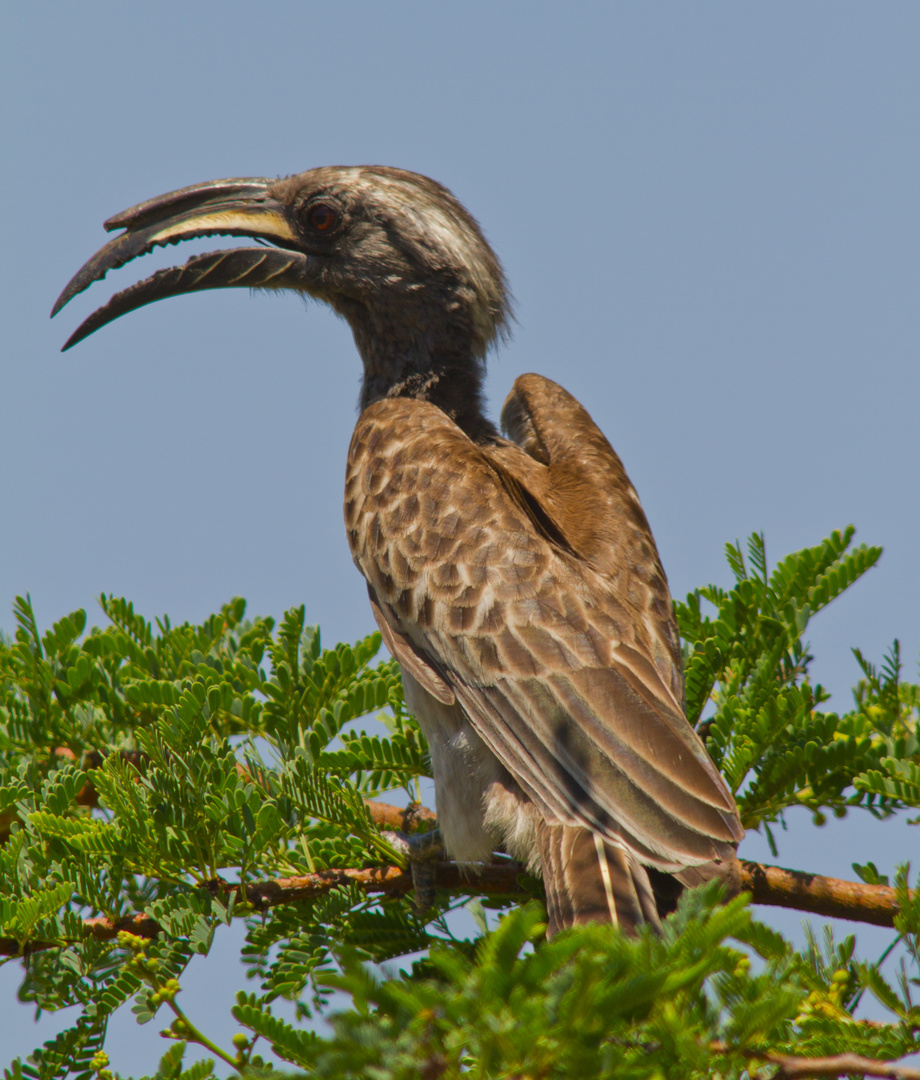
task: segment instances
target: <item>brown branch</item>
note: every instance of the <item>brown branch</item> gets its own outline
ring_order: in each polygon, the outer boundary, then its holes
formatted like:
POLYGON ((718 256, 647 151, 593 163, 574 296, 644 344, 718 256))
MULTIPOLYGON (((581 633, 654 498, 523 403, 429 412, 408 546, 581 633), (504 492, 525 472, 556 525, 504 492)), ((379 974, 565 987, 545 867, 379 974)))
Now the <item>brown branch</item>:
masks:
MULTIPOLYGON (((897 909, 893 889, 850 882, 744 861, 740 864, 741 890, 751 892, 754 903, 790 907, 822 915, 848 918, 892 927, 897 909)), ((208 885, 214 895, 229 900, 231 896, 259 911, 279 905, 319 897, 342 885, 355 885, 369 893, 400 897, 412 890, 411 872, 394 866, 334 869, 299 876, 269 880, 244 886, 216 879, 208 885)), ((477 875, 469 875, 455 862, 439 861, 435 867, 435 886, 448 892, 516 896, 526 891, 520 880, 522 865, 511 860, 501 860, 483 866, 477 875)), ((98 942, 112 940, 125 929, 143 937, 155 937, 161 931, 158 923, 144 914, 114 920, 102 917, 84 921, 84 932, 98 942)), ((60 945, 54 942, 28 941, 21 947, 15 938, 0 938, 0 955, 24 955, 60 945)), ((372 815, 382 825, 400 824, 405 814, 401 809, 377 803, 372 815)))
POLYGON ((741 860, 741 889, 751 893, 753 904, 787 907, 828 917, 842 918, 892 928, 899 909, 895 888, 838 879, 741 860))
MULTIPOLYGON (((155 920, 142 913, 114 919, 107 917, 101 917, 84 920, 82 926, 85 937, 101 942, 113 940, 121 932, 128 932, 140 937, 155 938, 161 932, 161 928, 155 920)), ((0 937, 0 956, 26 956, 53 948, 62 947, 71 942, 32 941, 28 940, 21 944, 13 937, 0 937)))
MULTIPOLYGON (((249 885, 243 890, 240 885, 217 884, 219 891, 228 895, 232 894, 259 910, 294 901, 311 899, 325 894, 341 885, 356 885, 370 893, 380 893, 390 897, 400 897, 411 891, 413 884, 411 872, 398 867, 387 866, 362 869, 344 869, 323 871, 311 874, 249 885)), ((523 891, 517 879, 523 868, 519 863, 507 860, 483 866, 482 873, 472 877, 457 864, 449 861, 439 861, 435 866, 435 887, 451 892, 518 895, 523 891)))
POLYGON ((808 1078, 836 1077, 858 1075, 886 1080, 920 1080, 920 1070, 883 1061, 867 1058, 860 1055, 847 1053, 828 1057, 812 1059, 798 1058, 788 1056, 772 1055, 768 1060, 779 1065, 779 1070, 774 1076, 774 1080, 802 1080, 808 1078))
MULTIPOLYGON (((865 884, 739 859, 737 880, 741 891, 751 892, 753 904, 786 907, 826 917, 842 918, 892 928, 899 908, 895 889, 889 886, 865 884)), ((380 826, 408 831, 405 818, 408 812, 388 804, 366 800, 371 817, 380 826)), ((417 821, 433 827, 436 823, 436 815, 428 809, 412 807, 417 821)), ((503 891, 520 892, 517 887, 503 891)))
MULTIPOLYGON (((778 1067, 778 1071, 773 1075, 773 1080, 805 1080, 809 1078, 829 1078, 847 1076, 860 1076, 876 1078, 883 1080, 920 1080, 920 1070, 907 1066, 900 1066, 891 1062, 867 1058, 853 1053, 845 1053, 828 1057, 810 1058, 786 1055, 768 1051, 742 1051, 743 1056, 750 1060, 758 1060, 778 1067)), ((724 1053, 729 1049, 720 1043, 712 1047, 724 1053)))
MULTIPOLYGON (((229 902, 231 896, 259 911, 292 902, 314 899, 344 885, 356 885, 369 893, 377 893, 392 897, 403 896, 413 888, 411 872, 394 866, 359 869, 335 869, 287 878, 264 881, 245 886, 216 879, 207 884, 211 894, 229 902)), ((473 879, 454 862, 442 861, 435 865, 435 886, 451 892, 514 896, 523 892, 517 880, 523 866, 509 860, 485 865, 473 879)), ((127 931, 141 937, 154 938, 161 932, 161 926, 145 913, 116 919, 102 917, 85 920, 83 926, 85 936, 101 942, 114 940, 120 932, 127 931)), ((16 938, 0 938, 0 956, 25 955, 65 945, 62 941, 27 941, 21 945, 16 938)))
MULTIPOLYGON (((840 918, 893 928, 898 908, 895 890, 889 886, 875 885, 832 878, 740 859, 735 879, 741 890, 750 892, 754 904, 785 907, 823 916, 840 918)), ((379 827, 400 830, 408 833, 425 828, 436 828, 437 820, 435 812, 415 803, 404 809, 370 799, 365 799, 370 817, 379 827)), ((91 808, 98 806, 98 793, 89 779, 74 800, 79 804, 91 808)), ((84 756, 83 767, 89 771, 101 765, 105 757, 101 753, 95 751, 84 756)), ((0 815, 0 843, 7 838, 14 814, 0 815)), ((67 748, 57 747, 52 750, 52 755, 76 761, 76 755, 67 748)), ((137 766, 142 757, 137 752, 120 751, 122 756, 137 766)), ((240 764, 239 771, 250 780, 257 783, 240 764)))
MULTIPOLYGON (((738 860, 736 881, 740 891, 750 892, 754 904, 786 907, 827 917, 838 917, 892 928, 899 909, 894 888, 849 881, 742 860, 738 860)), ((412 889, 411 873, 395 866, 354 869, 337 869, 288 878, 271 880, 246 886, 244 898, 242 887, 218 880, 211 884, 215 895, 235 896, 260 911, 280 904, 315 898, 341 885, 354 884, 370 892, 400 897, 412 889)), ((520 895, 525 891, 520 881, 521 865, 508 859, 484 866, 473 878, 452 861, 437 862, 434 886, 451 892, 520 895)), ((413 803, 406 809, 373 800, 365 800, 371 819, 380 827, 400 829, 405 832, 436 825, 436 815, 429 809, 413 803)), ((161 930, 156 922, 143 914, 118 919, 98 918, 83 922, 85 934, 98 941, 112 940, 124 929, 142 936, 155 937, 161 930)), ((0 939, 0 956, 26 955, 60 945, 56 942, 28 941, 21 943, 10 937, 0 939)), ((94 793, 83 790, 77 798, 85 805, 93 805, 94 793)))
POLYGON ((394 829, 409 833, 425 827, 432 829, 437 827, 437 817, 436 813, 418 803, 412 803, 404 810, 396 806, 371 799, 365 799, 365 804, 372 820, 382 828, 394 829))

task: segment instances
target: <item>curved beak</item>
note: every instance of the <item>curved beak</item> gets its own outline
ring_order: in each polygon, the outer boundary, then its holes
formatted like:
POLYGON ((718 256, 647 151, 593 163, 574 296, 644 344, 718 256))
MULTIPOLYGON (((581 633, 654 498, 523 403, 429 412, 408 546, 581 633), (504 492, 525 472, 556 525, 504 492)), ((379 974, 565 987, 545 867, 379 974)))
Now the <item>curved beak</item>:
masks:
POLYGON ((163 270, 118 293, 83 322, 64 344, 63 352, 116 317, 155 301, 184 293, 213 288, 304 288, 315 260, 299 249, 300 239, 288 208, 269 193, 274 181, 263 178, 242 179, 236 178, 195 185, 144 202, 105 221, 106 230, 125 229, 85 263, 64 289, 51 312, 52 318, 75 296, 107 273, 154 248, 188 239, 214 235, 243 236, 274 244, 279 248, 240 247, 192 257, 184 265, 163 270))

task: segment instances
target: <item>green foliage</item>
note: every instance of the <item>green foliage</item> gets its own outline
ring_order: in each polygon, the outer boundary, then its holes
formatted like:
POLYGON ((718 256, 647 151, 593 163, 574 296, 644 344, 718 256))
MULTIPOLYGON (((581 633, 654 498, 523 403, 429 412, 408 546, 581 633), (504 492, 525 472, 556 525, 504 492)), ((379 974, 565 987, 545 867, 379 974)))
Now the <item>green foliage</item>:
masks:
MULTIPOLYGON (((532 902, 506 915, 490 933, 480 901, 471 903, 482 937, 455 940, 443 915, 466 898, 442 894, 422 918, 409 898, 382 899, 343 879, 292 902, 264 905, 275 881, 398 862, 402 858, 371 818, 365 800, 382 796, 402 806, 415 801, 431 766, 424 737, 404 708, 397 664, 377 659, 380 635, 325 651, 300 606, 281 619, 247 619, 239 598, 198 626, 143 619, 126 600, 102 596, 107 627, 88 629, 85 611, 73 612, 42 634, 28 598, 17 598, 15 639, 0 638, 0 927, 5 961, 24 964, 21 996, 45 1011, 80 1006, 74 1025, 4 1073, 7 1078, 108 1077, 103 1045, 109 1015, 129 1002, 140 1024, 165 1017, 170 1043, 156 1076, 192 1080, 212 1075, 214 1062, 187 1060, 204 1047, 234 1071, 263 1076, 266 1050, 315 1076, 743 1077, 774 1052, 813 1056, 848 1050, 889 1060, 920 1048, 920 899, 910 895, 905 867, 894 880, 901 906, 896 939, 905 962, 896 976, 857 956, 855 938, 814 940, 801 952, 751 916, 743 897, 721 907, 711 889, 687 893, 662 935, 627 940, 609 927, 585 927, 544 941, 541 906, 532 902), (246 924, 243 954, 252 985, 233 1009, 240 1031, 230 1048, 216 1047, 181 1008, 181 978, 191 957, 205 954, 234 919, 246 924), (93 936, 86 919, 127 920, 141 912, 160 925, 157 939, 93 936), (332 1036, 318 1036, 303 1021, 327 1009, 333 989, 350 994, 353 1007, 331 1018, 332 1036), (867 993, 889 1011, 891 1023, 871 1027, 853 1020, 853 1011, 867 993), (379 964, 421 953, 408 971, 388 974, 379 964), (272 1012, 280 997, 296 1003, 297 1024, 272 1012)), ((809 680, 808 620, 878 561, 879 549, 852 548, 849 529, 768 569, 762 537, 726 549, 735 586, 701 588, 676 607, 685 646, 688 712, 737 796, 746 827, 766 830, 794 805, 842 814, 859 807, 879 816, 920 809, 920 688, 903 680, 898 643, 877 667, 856 651, 861 676, 850 712, 825 711, 826 693, 809 680)), ((853 868, 867 883, 886 883, 869 860, 853 868)))
POLYGON ((743 898, 718 907, 718 891, 710 888, 686 894, 661 937, 648 933, 633 941, 606 927, 583 926, 545 942, 542 908, 532 903, 505 917, 472 951, 461 944, 441 943, 401 978, 380 978, 350 952, 342 955, 341 972, 325 974, 325 983, 350 993, 355 1007, 332 1018, 333 1038, 319 1039, 280 1021, 243 996, 233 1014, 245 1027, 269 1040, 277 1054, 319 1077, 415 1078, 420 1076, 677 1078, 744 1077, 762 1051, 800 1053, 805 1045, 815 1054, 832 1045, 836 1052, 863 1052, 882 1043, 889 1056, 900 1057, 917 1046, 909 1016, 885 1030, 884 1038, 852 1021, 834 1001, 840 982, 837 969, 821 972, 752 919, 743 898), (750 952, 762 961, 753 966, 750 952))
POLYGON ((917 687, 901 683, 898 641, 879 672, 855 651, 865 677, 855 690, 855 708, 843 714, 820 709, 828 694, 809 680, 811 657, 805 634, 810 619, 876 563, 882 550, 861 545, 851 550, 852 526, 816 546, 789 555, 769 574, 763 537, 755 534, 749 540, 747 561, 740 545, 727 545, 726 554, 737 584, 728 592, 712 584, 689 595, 686 602, 675 604, 685 649, 688 718, 698 726, 737 799, 745 828, 763 827, 773 844, 770 823, 782 820, 785 809, 805 805, 820 824, 827 809, 842 817, 852 807, 862 807, 882 817, 920 802, 920 750, 917 687), (713 714, 700 721, 709 703, 713 714), (706 614, 706 602, 715 612, 706 614))

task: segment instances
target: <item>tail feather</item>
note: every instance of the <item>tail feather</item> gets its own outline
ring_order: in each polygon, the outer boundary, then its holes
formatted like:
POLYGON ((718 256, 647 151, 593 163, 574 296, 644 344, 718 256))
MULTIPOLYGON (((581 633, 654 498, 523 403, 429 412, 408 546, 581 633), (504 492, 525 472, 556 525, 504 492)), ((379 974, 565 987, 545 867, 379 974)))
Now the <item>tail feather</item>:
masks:
POLYGON ((635 933, 638 926, 647 922, 660 927, 654 892, 645 868, 622 844, 601 837, 585 828, 541 823, 538 828, 538 841, 549 916, 548 937, 569 926, 592 922, 613 923, 629 934, 635 933))

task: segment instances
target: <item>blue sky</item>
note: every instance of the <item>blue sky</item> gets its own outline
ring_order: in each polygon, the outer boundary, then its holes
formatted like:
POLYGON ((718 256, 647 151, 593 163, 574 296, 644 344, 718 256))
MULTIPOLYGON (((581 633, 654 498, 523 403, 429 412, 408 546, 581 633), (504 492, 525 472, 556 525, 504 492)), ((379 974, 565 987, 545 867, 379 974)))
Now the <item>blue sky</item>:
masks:
MULTIPOLYGON (((348 558, 341 518, 341 488, 361 369, 347 327, 324 308, 287 297, 213 292, 154 305, 113 323, 63 357, 58 350, 74 326, 114 290, 193 251, 159 253, 109 276, 49 323, 50 306, 73 272, 106 240, 101 221, 133 203, 193 182, 228 176, 285 174, 321 164, 383 163, 418 170, 448 185, 478 218, 504 263, 517 301, 513 340, 491 359, 488 390, 494 414, 518 373, 535 370, 559 381, 584 402, 620 454, 645 504, 675 596, 710 581, 729 583, 722 544, 762 529, 773 561, 852 522, 860 540, 885 547, 881 565, 813 623, 814 672, 844 709, 857 674, 852 645, 877 661, 898 636, 909 677, 917 678, 920 505, 918 478, 918 136, 920 8, 909 4, 807 3, 425 4, 189 3, 61 5, 38 1, 5 12, 0 72, 4 117, 3 359, 0 369, 0 628, 12 630, 12 597, 29 590, 43 625, 80 606, 98 623, 97 594, 125 594, 147 615, 199 620, 237 593, 248 598, 250 613, 276 614, 302 601, 328 644, 372 629, 363 583, 348 558)), ((781 864, 846 875, 851 861, 873 858, 884 871, 917 850, 918 831, 849 821, 816 831, 804 820, 782 838, 781 864)), ((164 1048, 150 1026, 138 1033, 127 1020, 121 1071, 150 1068, 164 1048)), ((51 1030, 7 1009, 0 1020, 0 1046, 24 1054, 51 1030)), ((203 999, 215 980, 237 989, 236 969, 202 974, 203 999)), ((0 975, 8 1001, 17 981, 10 965, 0 975)), ((753 836, 741 855, 766 856, 753 836)), ((760 912, 785 927, 799 918, 760 912)))

